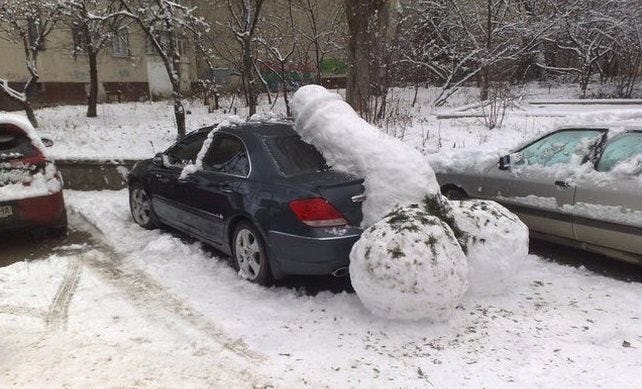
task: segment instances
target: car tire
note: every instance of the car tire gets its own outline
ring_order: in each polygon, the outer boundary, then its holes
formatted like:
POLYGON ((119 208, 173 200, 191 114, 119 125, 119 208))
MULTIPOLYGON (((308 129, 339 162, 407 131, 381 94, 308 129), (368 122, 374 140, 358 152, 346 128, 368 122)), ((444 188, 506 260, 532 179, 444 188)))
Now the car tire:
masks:
POLYGON ((137 224, 146 229, 154 229, 159 228, 160 224, 152 206, 151 200, 143 186, 139 183, 133 183, 129 188, 129 198, 131 215, 137 224))
POLYGON ((458 201, 465 200, 469 199, 469 196, 462 190, 457 188, 451 187, 450 187, 443 190, 442 193, 447 199, 452 200, 458 201))
POLYGON ((266 248, 263 238, 257 228, 249 222, 241 221, 235 228, 232 241, 232 250, 234 266, 241 276, 251 282, 263 285, 269 285, 273 280, 266 248))

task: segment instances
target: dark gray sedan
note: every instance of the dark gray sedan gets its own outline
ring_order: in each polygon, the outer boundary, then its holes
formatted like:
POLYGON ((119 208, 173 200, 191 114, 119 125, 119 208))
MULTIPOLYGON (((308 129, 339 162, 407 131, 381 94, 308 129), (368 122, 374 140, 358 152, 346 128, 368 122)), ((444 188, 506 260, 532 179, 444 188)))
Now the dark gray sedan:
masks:
POLYGON ((312 146, 302 141, 289 123, 251 122, 217 129, 208 140, 214 125, 195 131, 152 159, 140 162, 129 175, 130 205, 134 221, 146 228, 168 225, 193 236, 233 256, 240 274, 250 281, 263 284, 286 275, 347 275, 350 249, 362 232, 359 227, 362 218, 361 203, 365 199, 362 179, 330 169, 321 154, 312 146), (203 151, 202 168, 186 176, 182 174, 184 168, 196 161, 199 151, 203 151))
POLYGON ((531 231, 532 237, 572 246, 599 253, 630 262, 642 264, 642 129, 591 128, 564 128, 548 134, 495 161, 484 163, 474 169, 459 170, 444 168, 436 173, 443 194, 452 199, 459 199, 471 197, 495 200, 517 213, 531 231))

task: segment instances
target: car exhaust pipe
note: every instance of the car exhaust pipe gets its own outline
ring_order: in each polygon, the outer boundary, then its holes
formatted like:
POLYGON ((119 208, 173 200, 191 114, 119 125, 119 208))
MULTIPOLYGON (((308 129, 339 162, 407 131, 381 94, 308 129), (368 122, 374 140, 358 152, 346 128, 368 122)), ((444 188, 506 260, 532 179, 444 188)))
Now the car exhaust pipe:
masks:
POLYGON ((349 268, 346 266, 342 267, 341 267, 335 270, 331 273, 332 275, 333 276, 337 278, 345 277, 349 275, 349 268))

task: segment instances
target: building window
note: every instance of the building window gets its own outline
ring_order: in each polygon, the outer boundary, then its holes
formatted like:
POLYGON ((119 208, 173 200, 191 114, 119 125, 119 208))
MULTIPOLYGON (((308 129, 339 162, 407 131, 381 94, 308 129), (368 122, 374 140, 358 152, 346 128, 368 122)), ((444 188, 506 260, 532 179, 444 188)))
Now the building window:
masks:
POLYGON ((186 38, 182 37, 180 38, 179 38, 177 42, 179 53, 182 55, 188 55, 189 51, 189 42, 186 38))
POLYGON ((112 41, 112 55, 119 56, 128 56, 130 52, 129 47, 129 39, 128 30, 126 27, 122 27, 115 32, 112 41))
POLYGON ((73 49, 74 54, 85 54, 87 51, 87 40, 85 35, 80 27, 76 26, 72 27, 73 49))
MULTIPOLYGON (((171 35, 168 31, 161 31, 155 34, 158 41, 163 51, 167 52, 169 48, 171 35)), ((187 38, 180 36, 176 40, 177 50, 180 55, 187 55, 189 52, 189 42, 187 38)), ((147 41, 147 54, 152 55, 157 55, 156 49, 152 40, 148 38, 147 41)), ((171 52, 166 54, 171 55, 171 52)))

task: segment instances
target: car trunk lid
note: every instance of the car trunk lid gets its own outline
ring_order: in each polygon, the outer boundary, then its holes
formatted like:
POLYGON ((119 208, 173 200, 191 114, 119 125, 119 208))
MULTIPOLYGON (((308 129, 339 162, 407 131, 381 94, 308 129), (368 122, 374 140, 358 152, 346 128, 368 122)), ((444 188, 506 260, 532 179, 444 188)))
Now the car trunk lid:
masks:
POLYGON ((298 186, 303 186, 322 197, 332 204, 335 208, 343 214, 347 221, 356 226, 360 225, 363 217, 361 207, 365 197, 364 193, 365 189, 363 185, 365 179, 360 179, 348 174, 330 170, 315 172, 292 177, 289 177, 290 182, 298 186))

